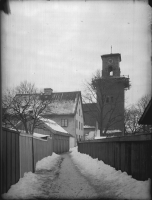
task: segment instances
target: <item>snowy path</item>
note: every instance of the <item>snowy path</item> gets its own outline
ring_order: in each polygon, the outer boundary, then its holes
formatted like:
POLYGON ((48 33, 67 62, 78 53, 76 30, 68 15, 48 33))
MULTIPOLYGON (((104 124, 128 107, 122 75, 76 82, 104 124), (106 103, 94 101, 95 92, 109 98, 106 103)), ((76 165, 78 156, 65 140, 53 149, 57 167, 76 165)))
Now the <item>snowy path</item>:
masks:
POLYGON ((88 198, 92 199, 93 198, 97 198, 98 195, 94 189, 89 183, 82 175, 77 168, 73 163, 70 157, 69 153, 67 153, 62 155, 63 161, 61 165, 61 167, 58 178, 54 181, 53 182, 49 192, 48 196, 54 198, 77 198, 84 198, 82 199, 88 198))
POLYGON ((150 179, 146 181, 138 181, 130 176, 125 172, 118 171, 101 161, 94 159, 87 155, 77 152, 77 148, 72 148, 71 152, 59 155, 53 153, 52 155, 42 159, 36 165, 36 173, 29 172, 24 174, 24 177, 19 180, 16 184, 12 185, 8 192, 2 195, 6 199, 71 199, 132 199, 139 199, 150 200, 150 179))

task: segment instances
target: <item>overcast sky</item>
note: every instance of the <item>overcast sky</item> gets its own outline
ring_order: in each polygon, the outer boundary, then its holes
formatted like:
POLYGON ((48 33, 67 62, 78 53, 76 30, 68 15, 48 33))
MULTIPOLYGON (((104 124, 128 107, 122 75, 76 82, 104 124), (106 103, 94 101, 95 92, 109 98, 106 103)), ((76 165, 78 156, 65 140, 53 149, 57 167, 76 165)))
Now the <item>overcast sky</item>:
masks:
POLYGON ((127 104, 135 103, 143 95, 150 92, 151 80, 151 34, 150 30, 151 16, 151 10, 146 1, 122 1, 117 1, 28 1, 10 1, 11 15, 2 14, 2 86, 4 91, 8 87, 14 87, 20 84, 20 82, 26 80, 35 84, 40 89, 51 87, 55 92, 70 91, 74 91, 79 90, 83 92, 85 80, 90 80, 91 76, 95 73, 97 69, 102 69, 102 64, 101 55, 107 54, 111 53, 111 44, 112 46, 112 53, 120 53, 122 60, 120 64, 121 75, 129 75, 132 88, 126 92, 127 104))

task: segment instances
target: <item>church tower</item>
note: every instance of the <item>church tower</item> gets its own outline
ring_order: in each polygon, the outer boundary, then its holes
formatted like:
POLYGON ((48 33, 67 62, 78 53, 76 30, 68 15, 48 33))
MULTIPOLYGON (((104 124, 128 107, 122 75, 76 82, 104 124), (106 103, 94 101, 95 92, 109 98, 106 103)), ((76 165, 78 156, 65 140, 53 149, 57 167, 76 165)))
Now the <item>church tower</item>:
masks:
POLYGON ((118 135, 123 135, 124 133, 124 94, 126 89, 129 89, 129 77, 121 76, 120 66, 121 58, 121 54, 117 53, 113 54, 109 54, 103 55, 101 56, 102 62, 102 75, 101 77, 94 80, 95 86, 96 84, 97 97, 97 101, 99 108, 101 111, 100 121, 99 128, 101 125, 102 134, 100 133, 102 135, 103 135, 105 130, 107 131, 106 135, 110 132, 118 132, 118 135))
POLYGON ((103 55, 101 56, 102 60, 102 65, 103 67, 102 72, 102 76, 103 78, 107 78, 111 76, 112 77, 120 77, 120 67, 119 63, 121 62, 121 55, 119 54, 106 54, 108 55, 103 55))

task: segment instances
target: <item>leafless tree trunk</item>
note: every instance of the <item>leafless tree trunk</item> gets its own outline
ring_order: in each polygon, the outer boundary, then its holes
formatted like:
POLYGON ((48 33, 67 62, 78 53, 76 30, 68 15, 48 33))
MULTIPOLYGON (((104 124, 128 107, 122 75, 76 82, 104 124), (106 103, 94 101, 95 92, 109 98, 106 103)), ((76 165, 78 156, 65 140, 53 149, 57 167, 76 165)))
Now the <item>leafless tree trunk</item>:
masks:
POLYGON ((138 101, 136 105, 132 105, 128 108, 125 109, 125 134, 131 134, 135 135, 134 134, 142 132, 143 133, 149 133, 151 131, 150 126, 145 127, 144 125, 140 125, 138 122, 144 111, 150 100, 151 96, 150 95, 146 95, 144 96, 138 101))
POLYGON ((86 82, 85 87, 85 92, 83 96, 83 103, 95 103, 96 107, 96 114, 92 112, 92 116, 96 119, 99 125, 100 129, 100 135, 105 134, 110 127, 116 123, 120 122, 125 117, 117 112, 116 111, 117 107, 119 106, 120 100, 120 94, 118 91, 116 95, 115 93, 115 98, 113 99, 113 103, 109 104, 106 103, 107 99, 108 95, 109 95, 107 91, 112 87, 114 90, 115 80, 116 79, 109 79, 107 82, 107 79, 103 79, 101 76, 99 71, 98 70, 95 76, 94 75, 91 82, 86 82), (104 124, 106 119, 106 124, 104 124))
POLYGON ((51 98, 47 99, 44 98, 44 95, 41 95, 38 91, 34 85, 35 84, 28 83, 25 81, 13 90, 9 90, 3 95, 2 106, 4 111, 3 114, 3 122, 6 126, 11 127, 17 130, 18 131, 21 126, 23 126, 26 133, 29 134, 33 134, 35 128, 39 127, 42 123, 41 116, 46 108, 50 105, 51 101, 51 98))
MULTIPOLYGON (((29 134, 33 135, 34 131, 34 129, 43 125, 44 123, 45 122, 41 120, 41 114, 42 116, 44 110, 49 106, 51 102, 51 98, 47 99, 48 98, 44 98, 44 95, 41 95, 35 87, 34 84, 29 83, 26 81, 24 81, 17 87, 13 90, 8 90, 3 97, 2 103, 3 109, 3 123, 7 126, 11 128, 15 128, 18 132, 20 128, 22 130, 24 129, 27 134, 29 134)), ((34 145, 33 136, 32 138, 32 158, 33 164, 32 162, 33 168, 33 172, 35 171, 34 162, 34 145)))

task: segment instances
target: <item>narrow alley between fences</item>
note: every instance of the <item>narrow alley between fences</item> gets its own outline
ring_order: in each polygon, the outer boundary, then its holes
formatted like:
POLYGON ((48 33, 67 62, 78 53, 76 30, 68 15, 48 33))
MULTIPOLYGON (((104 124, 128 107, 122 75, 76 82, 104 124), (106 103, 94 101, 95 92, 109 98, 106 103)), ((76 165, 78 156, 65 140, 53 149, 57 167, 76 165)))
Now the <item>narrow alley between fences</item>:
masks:
POLYGON ((54 153, 38 162, 36 166, 36 173, 29 172, 24 174, 24 177, 19 180, 19 182, 12 186, 7 193, 3 194, 4 199, 66 199, 150 199, 150 180, 144 181, 138 181, 129 176, 125 172, 117 171, 113 168, 105 164, 97 159, 94 159, 87 155, 77 152, 77 148, 73 148, 70 152, 59 155, 54 153))
POLYGON ((62 199, 65 198, 89 198, 91 199, 99 196, 95 189, 84 176, 80 173, 79 169, 75 166, 70 157, 69 153, 64 153, 66 154, 62 154, 57 166, 53 171, 49 173, 41 172, 36 172, 40 175, 40 179, 43 179, 44 182, 43 182, 41 190, 42 193, 44 198, 53 198, 51 199, 58 198, 62 199), (52 178, 53 177, 53 180, 51 180, 52 178), (51 176, 52 173, 53 176, 51 176))

